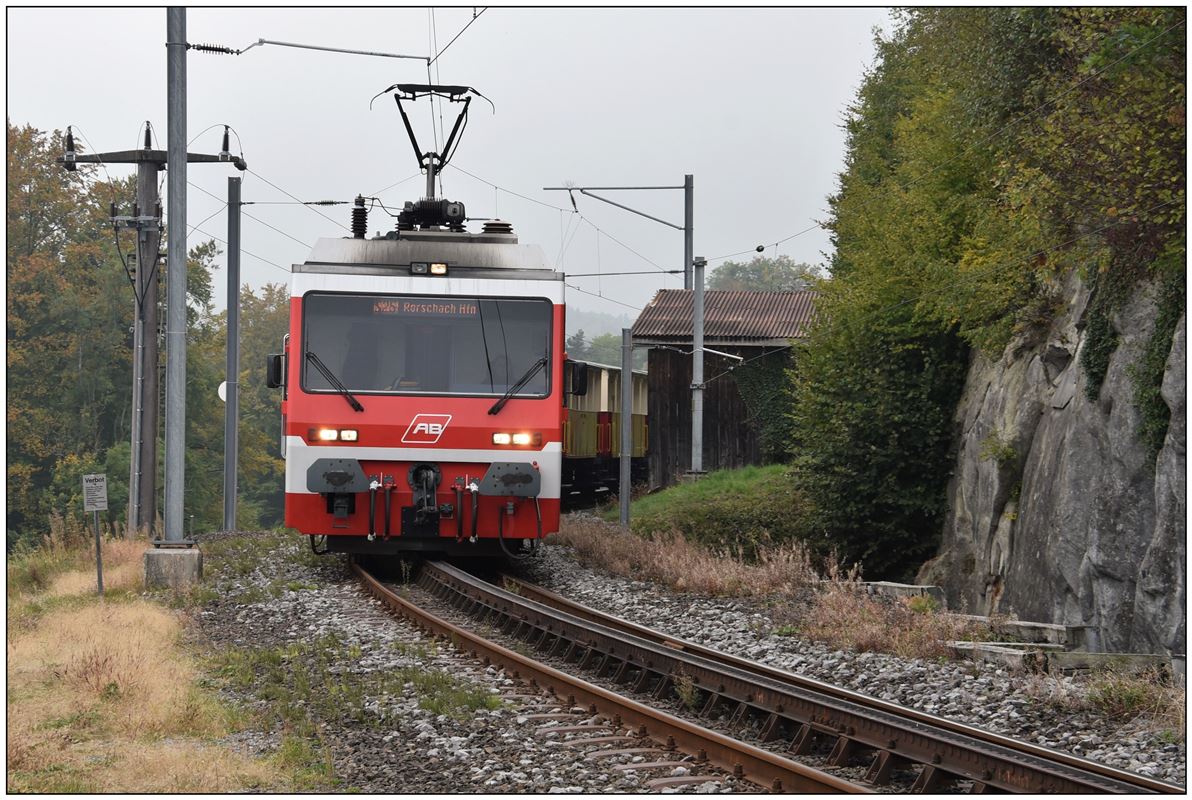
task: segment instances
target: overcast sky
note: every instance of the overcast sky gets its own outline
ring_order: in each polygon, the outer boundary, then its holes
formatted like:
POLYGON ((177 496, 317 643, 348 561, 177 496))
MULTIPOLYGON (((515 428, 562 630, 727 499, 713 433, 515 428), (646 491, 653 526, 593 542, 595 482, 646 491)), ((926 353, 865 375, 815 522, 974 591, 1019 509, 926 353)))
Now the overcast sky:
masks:
MULTIPOLYGON (((432 67, 434 83, 473 85, 497 106, 474 100, 466 133, 453 164, 494 185, 567 210, 563 213, 494 188, 448 166, 442 194, 465 203, 469 216, 509 219, 523 242, 537 243, 567 273, 642 270, 654 275, 569 279, 569 283, 612 300, 569 291, 569 304, 616 314, 645 304, 658 288, 682 287, 682 277, 655 272, 682 266, 682 233, 577 194, 584 222, 571 212, 566 193, 545 193, 541 187, 564 185, 681 185, 685 172, 695 179, 695 253, 712 258, 774 242, 822 221, 843 159, 842 117, 873 60, 873 29, 890 30, 890 16, 882 9, 491 9, 483 13, 432 67)), ((426 62, 318 52, 267 45, 238 56, 188 54, 188 134, 193 152, 218 152, 221 128, 200 133, 215 123, 229 123, 239 135, 251 173, 244 173, 244 201, 290 201, 269 182, 303 200, 344 200, 378 193, 391 208, 422 194, 424 177, 391 186, 419 170, 392 98, 379 98, 370 112, 369 98, 394 82, 427 82, 426 62)), ((144 120, 153 122, 162 149, 166 144, 165 9, 7 9, 8 120, 49 130, 72 124, 94 151, 138 147, 144 120)), ((187 11, 188 41, 243 48, 261 38, 325 46, 420 55, 433 53, 432 14, 425 9, 272 9, 196 8, 187 11)), ((242 222, 242 280, 254 286, 281 280, 318 237, 347 235, 348 207, 312 209, 297 205, 246 206, 253 217, 242 222)), ((222 205, 231 166, 195 164, 188 168, 189 245, 227 232, 222 205)), ((606 193, 621 202, 682 225, 682 191, 606 193)), ((780 245, 775 252, 821 264, 830 244, 818 228, 780 245)), ((452 8, 432 12, 439 51, 473 18, 472 9, 452 8)), ((420 100, 411 113, 423 149, 432 149, 440 113, 420 100)), ((379 209, 370 217, 370 234, 393 227, 379 209)), ((444 103, 442 121, 449 131, 456 108, 444 103)), ((225 304, 223 273, 216 276, 218 306, 225 304)), ((112 166, 113 177, 130 173, 132 166, 112 166)))

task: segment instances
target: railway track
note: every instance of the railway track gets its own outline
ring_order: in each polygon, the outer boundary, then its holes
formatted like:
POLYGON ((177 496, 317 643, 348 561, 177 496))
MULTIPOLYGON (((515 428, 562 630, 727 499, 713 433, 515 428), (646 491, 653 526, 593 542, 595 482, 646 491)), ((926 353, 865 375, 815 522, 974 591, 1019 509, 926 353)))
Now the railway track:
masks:
MULTIPOLYGON (((596 737, 585 741, 606 748, 588 756, 682 751, 695 758, 693 766, 712 765, 768 790, 813 793, 864 792, 864 788, 768 751, 699 726, 563 672, 485 638, 447 620, 411 601, 399 590, 384 583, 355 562, 353 568, 365 586, 380 601, 415 624, 483 660, 503 667, 509 675, 566 699, 568 706, 589 705, 611 722, 612 729, 629 728, 634 734, 596 737)), ((444 601, 443 583, 427 578, 430 574, 440 577, 446 569, 461 579, 474 580, 477 588, 487 584, 441 563, 424 564, 419 583, 444 601)), ((710 778, 697 775, 658 779, 647 784, 652 788, 697 783, 710 778)), ((638 768, 653 766, 647 762, 638 768)))
POLYGON ((727 728, 760 741, 762 748, 709 730, 534 661, 440 619, 424 620, 415 606, 357 567, 369 588, 387 604, 431 630, 564 696, 578 697, 660 741, 664 740, 765 788, 792 791, 872 791, 894 783, 913 791, 1093 793, 1182 793, 1182 788, 919 712, 704 648, 598 612, 519 579, 503 576, 504 589, 442 562, 424 564, 418 584, 440 601, 543 652, 547 657, 575 663, 601 679, 662 701, 678 696, 702 718, 727 716, 727 728), (819 752, 831 767, 866 766, 864 785, 855 784, 800 764, 774 750, 801 757, 819 752))

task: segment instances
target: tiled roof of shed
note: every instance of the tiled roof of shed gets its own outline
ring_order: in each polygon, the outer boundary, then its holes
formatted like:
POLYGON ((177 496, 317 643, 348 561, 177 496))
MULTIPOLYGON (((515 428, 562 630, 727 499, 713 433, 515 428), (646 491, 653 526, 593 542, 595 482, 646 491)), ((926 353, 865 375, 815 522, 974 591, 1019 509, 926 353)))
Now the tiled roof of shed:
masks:
MULTIPOLYGON (((750 341, 803 337, 814 315, 814 301, 817 293, 813 291, 705 291, 705 339, 750 341)), ((655 339, 691 340, 692 334, 693 290, 660 290, 641 313, 631 329, 634 338, 655 339)))

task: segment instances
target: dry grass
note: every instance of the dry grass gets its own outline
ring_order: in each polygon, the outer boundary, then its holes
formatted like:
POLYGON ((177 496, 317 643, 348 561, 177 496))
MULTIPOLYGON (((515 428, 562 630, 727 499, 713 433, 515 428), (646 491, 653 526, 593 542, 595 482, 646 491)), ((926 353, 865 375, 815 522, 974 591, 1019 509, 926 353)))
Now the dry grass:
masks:
POLYGON ((931 659, 952 657, 946 641, 988 637, 988 631, 981 625, 938 610, 933 602, 920 597, 893 599, 876 597, 866 594, 859 584, 859 574, 856 569, 844 574, 833 561, 829 561, 826 580, 793 626, 799 634, 838 649, 890 653, 901 657, 931 659))
POLYGON ((1095 707, 1111 716, 1128 719, 1141 719, 1151 730, 1171 732, 1183 740, 1186 721, 1186 696, 1185 689, 1175 686, 1167 676, 1157 671, 1149 671, 1134 675, 1109 672, 1094 676, 1089 683, 1088 694, 1089 702, 1095 707))
MULTIPOLYGON (((118 539, 103 542, 102 547, 103 570, 105 591, 128 592, 141 591, 143 580, 143 556, 148 547, 147 543, 141 540, 118 539)), ((65 572, 55 577, 50 584, 47 594, 52 597, 56 597, 96 592, 94 550, 88 550, 90 557, 85 568, 65 572)))
POLYGON ((585 564, 602 568, 622 576, 653 581, 677 590, 716 595, 790 595, 814 582, 815 576, 807 550, 796 542, 760 550, 755 563, 749 563, 729 553, 712 551, 690 542, 676 531, 647 539, 624 531, 620 527, 588 517, 568 517, 554 541, 572 548, 577 558, 585 564))
POLYGON ((7 651, 7 747, 8 789, 12 791, 81 791, 94 792, 225 791, 265 785, 271 776, 261 764, 202 741, 226 733, 231 720, 221 707, 196 689, 198 674, 178 646, 180 622, 173 613, 148 602, 101 603, 96 599, 89 604, 46 612, 35 629, 10 634, 7 651), (183 769, 186 762, 204 764, 202 771, 183 769))
POLYGON ((95 596, 94 541, 59 520, 40 547, 9 556, 7 567, 8 632, 7 641, 7 787, 10 792, 220 792, 272 787, 278 779, 275 769, 210 741, 229 732, 233 721, 228 712, 199 687, 201 676, 179 643, 182 621, 174 612, 135 596, 141 588, 144 541, 122 540, 104 541, 105 599, 95 596))
POLYGON ((1131 722, 1158 735, 1160 739, 1172 742, 1184 741, 1186 720, 1186 689, 1175 686, 1168 675, 1153 670, 1135 674, 1128 674, 1107 670, 1089 676, 1087 680, 1066 676, 1030 674, 1022 677, 1020 685, 1023 692, 1037 702, 1068 711, 1092 710, 1125 722, 1131 722))

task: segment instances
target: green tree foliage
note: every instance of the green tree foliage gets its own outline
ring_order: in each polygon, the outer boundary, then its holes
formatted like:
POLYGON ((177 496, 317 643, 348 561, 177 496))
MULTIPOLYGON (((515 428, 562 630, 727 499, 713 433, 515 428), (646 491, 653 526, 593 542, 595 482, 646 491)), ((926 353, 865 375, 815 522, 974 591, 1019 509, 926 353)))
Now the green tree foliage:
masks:
POLYGON ((61 136, 7 125, 7 134, 6 308, 7 316, 7 524, 9 541, 29 526, 43 527, 54 502, 49 491, 57 472, 70 473, 77 463, 90 462, 128 432, 130 406, 132 295, 107 223, 108 204, 115 195, 129 196, 131 183, 108 184, 97 180, 92 171, 67 172, 53 162, 65 150, 61 136))
MULTIPOLYGON (((92 166, 69 173, 53 162, 65 150, 61 135, 7 125, 7 479, 7 544, 36 539, 45 533, 51 512, 82 517, 81 476, 91 471, 108 473, 109 511, 104 520, 111 529, 124 522, 128 494, 133 295, 108 219, 109 202, 127 202, 134 194, 133 181, 102 182, 92 166)), ((215 390, 225 376, 225 314, 212 312, 212 270, 219 252, 212 241, 191 248, 188 263, 187 487, 185 512, 202 529, 221 525, 224 406, 215 390)), ((285 286, 267 286, 258 293, 244 291, 242 326, 240 502, 242 527, 281 522, 282 467, 278 452, 279 431, 278 396, 263 387, 264 354, 277 351, 288 323, 289 299, 285 286)), ((126 234, 120 244, 127 253, 134 244, 126 234)))
MULTIPOLYGON (((583 329, 566 338, 566 352, 572 360, 583 361, 620 367, 621 362, 621 335, 610 333, 598 335, 590 341, 586 341, 583 329)), ((633 354, 633 369, 644 369, 646 365, 646 350, 636 347, 633 354)))
MULTIPOLYGON (((879 59, 848 113, 846 167, 832 204, 833 280, 823 283, 817 325, 794 360, 792 452, 801 468, 796 472, 817 508, 818 533, 839 545, 847 558, 864 558, 870 574, 900 575, 930 552, 944 510, 952 416, 972 346, 995 357, 1038 342, 1060 308, 1059 285, 1075 270, 1094 287, 1082 360, 1094 395, 1117 340, 1111 315, 1140 280, 1182 285, 1184 272, 1185 40, 1183 8, 924 8, 903 12, 895 34, 877 42, 879 59)), ((1135 371, 1137 403, 1151 406, 1147 439, 1160 441, 1167 425, 1154 384, 1184 302, 1169 289, 1148 362, 1135 371)))
POLYGON ((822 270, 818 267, 803 263, 796 263, 788 255, 772 257, 757 256, 748 262, 725 261, 712 270, 706 282, 706 288, 712 290, 759 291, 792 291, 809 289, 817 279, 822 277, 822 270))

